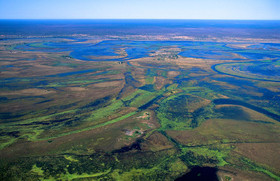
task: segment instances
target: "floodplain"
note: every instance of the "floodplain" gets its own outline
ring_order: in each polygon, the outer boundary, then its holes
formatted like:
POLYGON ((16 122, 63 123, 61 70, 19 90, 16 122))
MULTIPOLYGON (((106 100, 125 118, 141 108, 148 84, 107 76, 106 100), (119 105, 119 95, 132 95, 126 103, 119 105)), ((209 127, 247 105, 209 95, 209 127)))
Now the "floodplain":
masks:
MULTIPOLYGON (((113 36, 111 32, 106 35, 81 34, 40 36, 4 35, 0 42, 0 180, 7 180, 179 180, 194 179, 211 171, 211 180, 280 180, 280 45, 280 41, 275 34, 259 37, 262 30, 258 29, 248 37, 241 34, 234 37, 216 35, 212 31, 197 29, 209 35, 205 38, 195 34, 192 28, 189 36, 183 35, 179 27, 172 32, 143 34, 137 30, 133 36, 118 34, 113 36)), ((237 29, 228 29, 234 33, 237 29)))

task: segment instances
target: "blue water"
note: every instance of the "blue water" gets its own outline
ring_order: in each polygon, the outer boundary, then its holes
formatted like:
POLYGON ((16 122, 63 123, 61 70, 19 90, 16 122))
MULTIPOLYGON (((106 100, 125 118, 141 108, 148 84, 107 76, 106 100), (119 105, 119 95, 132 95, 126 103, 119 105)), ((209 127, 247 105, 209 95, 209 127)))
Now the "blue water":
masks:
POLYGON ((71 51, 70 55, 74 58, 89 61, 104 61, 101 56, 113 56, 107 61, 125 61, 131 59, 147 57, 152 53, 157 50, 164 47, 177 47, 182 49, 179 55, 186 57, 209 59, 232 60, 238 60, 241 58, 233 56, 233 52, 239 54, 248 59, 260 60, 266 58, 279 58, 279 43, 265 43, 250 47, 251 51, 247 52, 246 50, 226 46, 227 43, 216 42, 170 41, 128 41, 114 40, 106 41, 96 44, 85 43, 86 39, 81 36, 77 38, 73 38, 72 34, 85 34, 94 37, 104 38, 108 35, 113 36, 113 35, 120 36, 134 35, 189 36, 199 38, 216 37, 221 38, 226 37, 276 39, 280 39, 280 21, 254 21, 222 20, 0 20, 0 34, 5 35, 36 36, 36 35, 47 36, 60 39, 65 38, 71 39, 73 41, 58 42, 54 40, 50 42, 50 38, 45 40, 44 47, 35 47, 30 44, 23 44, 16 47, 16 49, 26 51, 33 51, 56 52, 71 51), (113 58, 122 47, 126 50, 128 56, 123 58, 113 58))
POLYGON ((207 59, 220 59, 225 60, 230 59, 237 60, 241 59, 231 54, 235 52, 235 49, 230 48, 226 48, 224 43, 208 42, 179 41, 131 41, 113 40, 109 40, 96 44, 89 44, 73 42, 51 42, 43 44, 46 47, 34 47, 29 44, 25 44, 17 46, 16 49, 26 51, 33 51, 54 52, 71 51, 70 56, 77 59, 89 61, 122 61, 146 57, 149 57, 151 53, 152 53, 163 48, 167 48, 176 47, 181 49, 180 55, 184 57, 200 58, 207 59), (117 50, 119 50, 124 48, 128 56, 120 58, 115 58, 112 56, 118 56, 117 50), (102 56, 106 56, 106 59, 103 59, 102 56))
POLYGON ((9 68, 13 68, 15 66, 13 65, 4 65, 0 66, 0 71, 9 71, 9 68))
POLYGON ((279 50, 280 50, 279 47, 280 49, 280 43, 261 43, 257 45, 253 45, 249 46, 249 48, 262 49, 274 49, 272 48, 276 49, 275 48, 279 50))
POLYGON ((251 72, 249 73, 257 74, 266 75, 264 76, 280 77, 280 67, 270 63, 261 63, 257 64, 257 63, 253 65, 255 66, 249 66, 247 67, 247 71, 251 72))
POLYGON ((1 67, 0 65, 1 70, 3 68, 10 68, 15 66, 13 65, 3 65, 1 67))
POLYGON ((62 73, 53 75, 45 76, 48 77, 62 77, 75 75, 87 73, 94 72, 98 70, 99 69, 90 69, 86 70, 77 71, 62 73))
POLYGON ((269 51, 265 51, 265 52, 261 50, 259 50, 258 53, 253 53, 244 51, 242 52, 238 52, 238 54, 239 54, 246 58, 254 60, 260 60, 270 58, 280 58, 280 52, 276 52, 275 55, 273 52, 269 51))
MULTIPOLYGON (((237 57, 232 53, 241 55, 248 59, 259 60, 267 58, 280 58, 280 51, 267 49, 259 49, 259 47, 250 47, 250 50, 238 49, 234 48, 226 47, 226 43, 216 42, 209 42, 187 41, 137 41, 115 40, 109 40, 94 44, 81 43, 80 39, 79 41, 69 42, 52 42, 44 43, 44 47, 38 47, 30 46, 30 44, 25 44, 17 46, 16 49, 27 51, 59 52, 66 51, 71 51, 70 56, 77 59, 89 61, 123 61, 140 58, 147 57, 152 53, 163 48, 167 48, 176 47, 181 49, 178 55, 185 57, 208 59, 227 60, 240 60, 243 58, 237 57), (117 58, 113 57, 120 55, 116 52, 121 49, 125 49, 127 56, 125 57, 117 58), (101 57, 106 56, 106 59, 101 57)), ((272 46, 263 44, 257 46, 272 46)))

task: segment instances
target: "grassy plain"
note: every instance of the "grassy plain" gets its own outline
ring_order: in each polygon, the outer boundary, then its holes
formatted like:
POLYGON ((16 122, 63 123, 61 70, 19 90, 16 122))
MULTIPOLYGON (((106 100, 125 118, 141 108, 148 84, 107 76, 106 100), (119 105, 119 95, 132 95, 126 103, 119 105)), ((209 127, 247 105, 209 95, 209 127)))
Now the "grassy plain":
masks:
MULTIPOLYGON (((91 56, 99 61, 85 61, 71 57, 71 51, 42 51, 48 47, 45 42, 54 42, 53 38, 41 41, 32 39, 18 40, 8 39, 0 42, 1 55, 0 60, 1 79, 0 96, 0 180, 7 180, 173 180, 189 172, 196 166, 217 168, 219 178, 223 180, 280 180, 279 174, 280 114, 279 94, 280 86, 277 77, 260 79, 260 75, 253 76, 244 70, 250 64, 246 58, 225 60, 219 56, 215 59, 208 59, 180 56, 181 48, 172 46, 150 51, 147 57, 138 58, 122 61, 105 61, 109 59, 122 59, 129 56, 125 48, 117 48, 114 56, 91 56), (227 67, 231 65, 243 65, 237 70, 227 67), (225 99, 235 101, 220 103, 225 99)), ((226 46, 212 44, 203 46, 207 49, 218 49, 222 51, 229 51, 229 47, 246 49, 252 43, 246 42, 238 44, 227 42, 226 46)), ((279 66, 274 58, 260 62, 273 63, 274 69, 279 66)), ((74 44, 97 43, 89 40, 84 42, 74 42, 74 44)), ((200 50, 200 45, 194 45, 193 50, 200 50)), ((66 43, 73 42, 66 39, 60 40, 66 43)), ((231 54, 235 57, 239 58, 243 55, 231 54)))

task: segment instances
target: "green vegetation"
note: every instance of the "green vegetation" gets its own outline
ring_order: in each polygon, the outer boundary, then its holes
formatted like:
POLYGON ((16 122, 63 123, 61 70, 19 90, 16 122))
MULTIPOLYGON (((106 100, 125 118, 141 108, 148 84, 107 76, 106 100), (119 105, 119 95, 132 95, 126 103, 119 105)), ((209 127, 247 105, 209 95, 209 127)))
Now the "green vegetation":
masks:
POLYGON ((261 166, 260 166, 252 161, 244 157, 240 159, 242 160, 242 162, 246 164, 248 167, 249 165, 249 169, 254 171, 261 172, 265 173, 266 174, 272 178, 276 180, 280 180, 280 176, 273 173, 267 169, 261 166))
POLYGON ((199 126, 203 122, 207 119, 214 118, 218 116, 214 111, 214 105, 210 104, 206 106, 203 106, 203 99, 199 98, 195 96, 185 95, 184 93, 180 93, 171 96, 165 99, 160 103, 160 107, 157 110, 157 117, 159 118, 161 125, 161 129, 166 130, 182 130, 194 128, 199 126), (199 108, 194 111, 190 110, 194 107, 199 108))
POLYGON ((154 77, 147 76, 146 79, 146 84, 152 84, 154 81, 154 77))
POLYGON ((70 161, 73 162, 78 162, 78 160, 73 158, 72 156, 68 155, 64 155, 65 159, 70 161))
POLYGON ((154 56, 136 59, 126 64, 127 58, 116 61, 105 61, 106 55, 99 61, 87 61, 77 60, 70 50, 59 52, 59 47, 50 47, 54 41, 67 42, 67 46, 83 44, 96 40, 90 39, 86 41, 49 38, 45 38, 41 41, 32 39, 14 39, 1 41, 1 57, 0 118, 0 180, 173 180, 191 171, 195 166, 206 167, 214 167, 236 173, 222 178, 228 181, 255 177, 261 180, 268 177, 280 181, 280 175, 276 172, 280 165, 276 161, 280 125, 277 121, 280 109, 279 98, 280 87, 279 78, 279 60, 264 58, 261 54, 267 53, 272 56, 279 55, 276 51, 242 47, 242 43, 199 42, 177 42, 173 45, 167 46, 165 41, 138 41, 132 42, 123 40, 121 45, 104 41, 106 51, 112 50, 122 54, 127 48, 144 47, 154 56), (202 49, 201 58, 185 58, 178 54, 186 49, 198 52, 202 49), (221 103, 216 103, 217 99, 227 99, 236 100, 255 106, 254 111, 250 106, 221 103), (251 53, 258 58, 258 62, 249 62, 244 57, 239 60, 230 59, 244 56, 251 53), (209 49, 209 59, 204 59, 209 49), (58 51, 45 51, 54 48, 58 51), (275 113, 274 117, 269 113, 275 113), (242 174, 238 175, 239 170, 242 174))
POLYGON ((9 145, 10 145, 16 141, 18 139, 11 137, 5 136, 4 138, 2 135, 0 145, 0 150, 4 148, 9 145))
POLYGON ((203 166, 203 164, 208 163, 214 164, 221 167, 227 165, 226 159, 228 156, 229 151, 230 153, 231 147, 225 147, 225 146, 221 148, 210 148, 206 146, 201 146, 203 147, 186 148, 182 148, 184 153, 181 157, 181 159, 189 165, 198 165, 203 166))
POLYGON ((231 181, 232 180, 231 177, 227 176, 225 176, 226 181, 231 181))
POLYGON ((136 112, 132 112, 130 113, 120 117, 106 122, 95 126, 91 128, 87 128, 90 129, 96 128, 104 126, 117 122, 125 119, 135 114, 136 114, 136 112))
POLYGON ((160 90, 162 91, 155 92, 151 92, 146 90, 139 89, 137 90, 128 96, 122 99, 122 100, 126 106, 133 107, 137 107, 137 108, 145 104, 150 101, 154 98, 159 95, 162 95, 164 91, 164 89, 160 90))
POLYGON ((93 120, 97 120, 108 116, 113 114, 113 113, 119 109, 123 106, 123 104, 120 100, 117 100, 113 101, 110 105, 99 109, 93 112, 89 118, 86 119, 90 121, 93 120))

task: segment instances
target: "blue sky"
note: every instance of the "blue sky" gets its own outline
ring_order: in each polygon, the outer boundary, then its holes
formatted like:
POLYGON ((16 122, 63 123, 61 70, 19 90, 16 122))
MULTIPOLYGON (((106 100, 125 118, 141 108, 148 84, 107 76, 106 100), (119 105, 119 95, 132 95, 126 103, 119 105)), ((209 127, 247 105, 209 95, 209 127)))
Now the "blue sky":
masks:
POLYGON ((272 19, 280 20, 280 0, 0 0, 0 19, 272 19))

